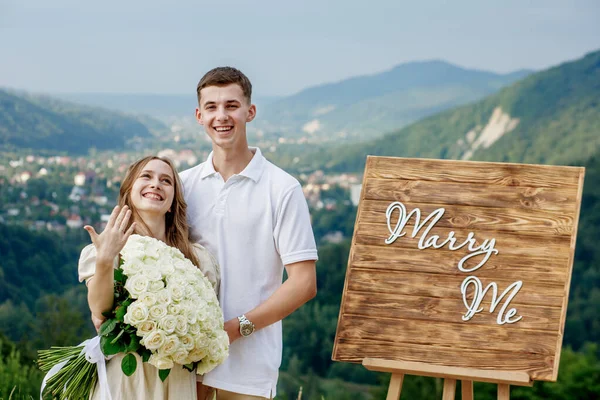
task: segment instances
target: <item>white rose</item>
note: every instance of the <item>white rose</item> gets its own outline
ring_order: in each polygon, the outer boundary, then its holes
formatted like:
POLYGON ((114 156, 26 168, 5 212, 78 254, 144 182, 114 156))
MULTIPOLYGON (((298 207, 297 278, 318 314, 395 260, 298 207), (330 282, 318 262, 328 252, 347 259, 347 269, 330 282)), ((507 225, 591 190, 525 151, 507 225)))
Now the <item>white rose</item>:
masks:
POLYGON ((201 331, 200 325, 196 323, 197 324, 188 324, 188 333, 194 336, 198 335, 201 331))
POLYGON ((184 365, 190 363, 191 361, 188 356, 188 351, 182 348, 180 348, 171 356, 175 363, 182 365, 184 365))
POLYGON ((151 332, 139 342, 149 350, 156 350, 162 346, 165 340, 165 334, 159 330, 155 330, 151 332))
POLYGON ((179 302, 183 300, 186 294, 185 287, 182 286, 177 284, 170 284, 167 289, 169 290, 171 299, 175 301, 179 302))
POLYGON ((207 356, 208 352, 206 348, 197 348, 197 347, 190 351, 188 355, 188 359, 192 362, 200 361, 201 360, 207 356))
POLYGON ((166 355, 170 355, 176 352, 176 351, 180 349, 181 345, 179 340, 177 336, 175 335, 170 335, 166 336, 165 341, 159 350, 159 353, 162 354, 166 355))
POLYGON ((175 327, 175 332, 179 335, 183 335, 187 334, 188 330, 188 325, 187 318, 181 315, 177 315, 175 318, 176 322, 175 327))
POLYGON ((170 334, 174 332, 176 328, 177 322, 177 320, 175 316, 171 315, 165 315, 164 317, 159 320, 158 321, 158 325, 165 333, 169 333, 170 334))
POLYGON ((170 357, 158 354, 152 354, 149 359, 148 362, 152 365, 159 369, 168 369, 173 368, 174 364, 172 359, 170 357))
POLYGON ((215 368, 218 364, 207 358, 205 358, 197 365, 196 369, 196 373, 199 375, 205 374, 215 368))
POLYGON ((139 275, 135 275, 128 278, 125 284, 125 288, 130 294, 132 298, 136 299, 139 295, 147 290, 149 286, 149 282, 147 278, 141 274, 139 275))
POLYGON ((159 290, 156 294, 158 297, 158 301, 159 303, 164 305, 165 307, 171 304, 171 294, 168 289, 164 288, 159 290))
POLYGON ((149 316, 156 321, 158 321, 167 315, 167 310, 166 305, 162 304, 155 304, 154 306, 150 307, 149 312, 149 316))
POLYGON ((127 258, 129 259, 125 260, 121 267, 125 275, 129 277, 137 274, 141 272, 142 268, 142 264, 139 260, 135 259, 127 258))
POLYGON ((155 321, 153 321, 148 320, 143 322, 137 326, 137 333, 136 331, 137 336, 143 337, 146 336, 156 329, 157 325, 155 321))
POLYGON ((186 352, 192 350, 194 347, 195 343, 193 337, 189 334, 185 334, 180 337, 180 341, 182 346, 186 351, 186 352))
POLYGON ((181 314, 183 310, 181 306, 179 304, 173 303, 171 303, 167 305, 167 307, 168 313, 171 315, 177 315, 181 314))
POLYGON ((145 304, 139 301, 135 301, 127 307, 127 311, 124 317, 124 322, 135 327, 148 319, 149 311, 145 304))
POLYGON ((158 292, 165 287, 164 282, 161 280, 157 280, 159 281, 154 281, 150 282, 149 287, 149 291, 154 292, 158 292))
POLYGON ((158 240, 150 242, 146 245, 145 249, 146 257, 152 258, 154 259, 158 259, 160 255, 160 243, 156 243, 158 242, 158 240))
POLYGON ((157 303, 157 296, 155 293, 151 292, 145 292, 141 294, 140 294, 138 298, 138 301, 142 302, 144 304, 148 307, 150 307, 157 303))
POLYGON ((159 259, 157 261, 157 265, 159 270, 163 276, 169 276, 173 274, 175 270, 174 263, 172 257, 167 254, 163 253, 159 259))
POLYGON ((161 279, 162 275, 158 268, 154 267, 145 266, 142 270, 142 274, 146 276, 147 277, 149 281, 157 281, 161 279))
POLYGON ((197 335, 195 335, 194 339, 194 343, 195 349, 203 349, 207 347, 210 343, 210 341, 209 337, 202 333, 202 332, 197 335))

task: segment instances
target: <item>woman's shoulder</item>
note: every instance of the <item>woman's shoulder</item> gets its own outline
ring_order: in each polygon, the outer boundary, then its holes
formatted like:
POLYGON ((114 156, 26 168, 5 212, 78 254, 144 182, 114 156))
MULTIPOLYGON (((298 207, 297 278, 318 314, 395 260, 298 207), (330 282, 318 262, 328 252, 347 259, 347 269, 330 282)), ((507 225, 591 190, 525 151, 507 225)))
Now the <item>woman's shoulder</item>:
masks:
POLYGON ((89 244, 83 248, 80 254, 78 265, 78 273, 80 282, 86 281, 93 276, 95 272, 97 251, 93 244, 89 244))

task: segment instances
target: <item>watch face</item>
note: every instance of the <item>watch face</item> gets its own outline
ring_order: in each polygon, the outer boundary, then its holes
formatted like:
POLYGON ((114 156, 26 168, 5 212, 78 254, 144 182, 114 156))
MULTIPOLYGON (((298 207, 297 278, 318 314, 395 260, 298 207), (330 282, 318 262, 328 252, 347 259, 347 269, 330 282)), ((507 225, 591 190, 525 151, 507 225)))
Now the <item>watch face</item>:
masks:
POLYGON ((251 324, 244 324, 241 328, 241 334, 244 336, 249 336, 253 331, 251 324))

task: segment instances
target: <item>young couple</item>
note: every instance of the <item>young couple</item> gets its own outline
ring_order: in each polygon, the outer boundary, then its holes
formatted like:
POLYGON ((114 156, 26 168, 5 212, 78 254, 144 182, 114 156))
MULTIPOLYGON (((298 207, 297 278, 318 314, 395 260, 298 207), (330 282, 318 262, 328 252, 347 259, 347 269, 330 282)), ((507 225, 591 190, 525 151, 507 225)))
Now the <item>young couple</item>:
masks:
POLYGON ((247 147, 246 124, 256 117, 256 107, 251 102, 252 84, 242 72, 229 66, 210 70, 197 85, 198 106, 195 116, 211 139, 213 150, 206 161, 178 175, 170 160, 148 156, 130 167, 121 187, 118 206, 113 211, 104 231, 98 235, 92 227, 86 226, 93 243, 82 250, 78 276, 88 284, 88 302, 96 325, 102 321, 102 312, 112 307, 112 270, 119 253, 132 233, 152 236, 180 249, 212 282, 218 293, 230 342, 229 357, 224 363, 199 379, 204 382, 196 384, 196 376, 181 368, 173 368, 165 383, 161 382, 154 367, 146 363, 129 378, 121 373, 119 356, 108 362, 108 377, 113 399, 147 398, 166 399, 212 398, 214 388, 217 400, 271 398, 275 396, 282 351, 281 320, 315 296, 317 252, 306 201, 297 180, 265 159, 258 148, 247 147), (284 267, 289 278, 282 284, 284 267))

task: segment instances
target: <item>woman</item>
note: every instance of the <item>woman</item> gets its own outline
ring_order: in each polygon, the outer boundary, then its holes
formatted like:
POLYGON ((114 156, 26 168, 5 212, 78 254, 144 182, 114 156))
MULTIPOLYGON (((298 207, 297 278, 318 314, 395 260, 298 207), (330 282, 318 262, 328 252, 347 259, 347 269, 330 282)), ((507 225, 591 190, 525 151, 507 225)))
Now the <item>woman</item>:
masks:
MULTIPOLYGON (((182 188, 174 166, 169 159, 152 156, 148 156, 131 165, 121 186, 118 203, 111 215, 104 231, 100 235, 90 226, 83 227, 90 235, 92 243, 83 249, 79 261, 79 279, 86 282, 88 289, 88 301, 94 322, 101 322, 104 318, 102 313, 113 308, 113 268, 118 267, 118 256, 132 233, 153 237, 179 249, 193 264, 199 267, 211 282, 218 294, 219 272, 217 263, 207 250, 197 244, 191 244, 188 239, 188 226, 186 220, 186 204, 183 197, 182 188)), ((137 354, 139 368, 129 378, 121 372, 121 360, 125 354, 118 354, 107 363, 107 373, 113 400, 140 398, 165 399, 196 399, 196 375, 178 366, 174 367, 166 380, 162 382, 155 367, 147 363, 143 363, 137 354)), ((99 395, 95 391, 90 397, 94 399, 99 395)))

